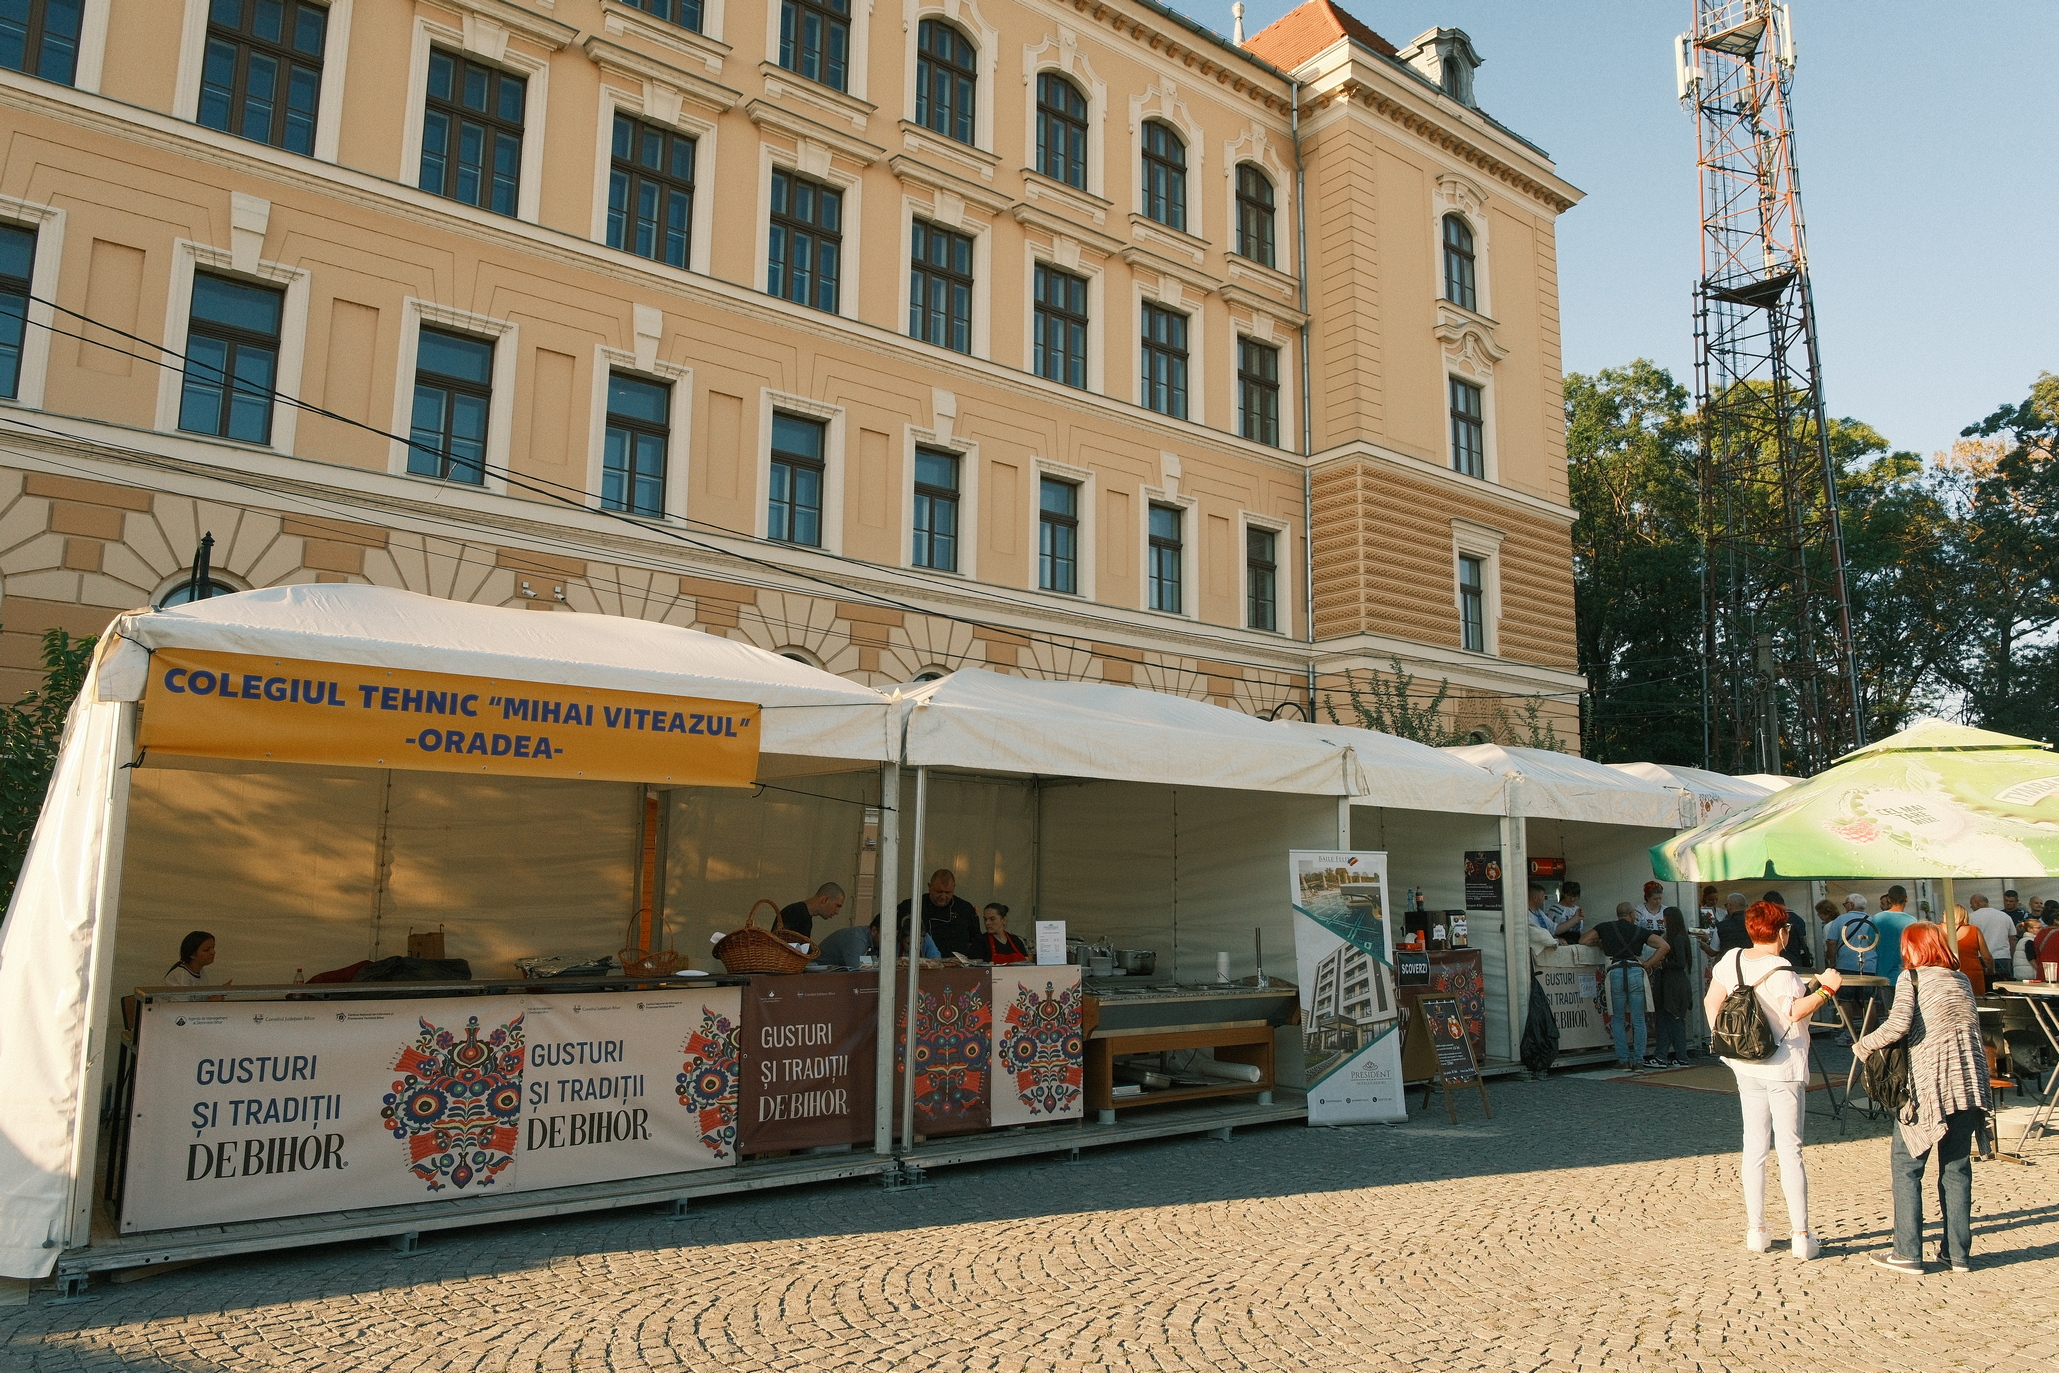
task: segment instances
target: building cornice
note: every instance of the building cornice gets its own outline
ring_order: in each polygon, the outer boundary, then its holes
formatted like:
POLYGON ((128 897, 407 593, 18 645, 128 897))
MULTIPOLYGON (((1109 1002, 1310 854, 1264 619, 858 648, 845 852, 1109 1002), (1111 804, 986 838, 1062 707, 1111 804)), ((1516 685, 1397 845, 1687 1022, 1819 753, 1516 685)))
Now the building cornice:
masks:
POLYGON ((580 45, 590 59, 605 71, 617 72, 636 79, 671 87, 700 106, 725 113, 743 99, 742 93, 673 64, 652 58, 604 37, 589 35, 580 45))
POLYGON ((1413 478, 1443 486, 1470 502, 1485 502, 1513 509, 1569 527, 1579 518, 1576 510, 1520 490, 1458 473, 1435 463, 1361 440, 1357 440, 1314 454, 1308 461, 1318 477, 1329 467, 1348 461, 1368 461, 1413 478))
POLYGON ((794 139, 819 143, 848 159, 863 166, 870 166, 886 154, 886 149, 876 144, 857 138, 775 104, 763 98, 755 98, 745 105, 745 114, 755 125, 794 139))

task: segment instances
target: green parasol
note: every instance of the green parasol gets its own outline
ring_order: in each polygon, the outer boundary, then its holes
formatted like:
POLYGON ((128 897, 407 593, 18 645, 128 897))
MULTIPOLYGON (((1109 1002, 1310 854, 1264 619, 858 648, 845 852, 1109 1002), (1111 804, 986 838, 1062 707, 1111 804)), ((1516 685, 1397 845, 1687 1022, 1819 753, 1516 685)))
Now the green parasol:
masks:
POLYGON ((1696 882, 1770 878, 2059 876, 2059 757, 2037 742, 1931 719, 1843 758, 1823 773, 1651 848, 1654 872, 1661 880, 1696 882))

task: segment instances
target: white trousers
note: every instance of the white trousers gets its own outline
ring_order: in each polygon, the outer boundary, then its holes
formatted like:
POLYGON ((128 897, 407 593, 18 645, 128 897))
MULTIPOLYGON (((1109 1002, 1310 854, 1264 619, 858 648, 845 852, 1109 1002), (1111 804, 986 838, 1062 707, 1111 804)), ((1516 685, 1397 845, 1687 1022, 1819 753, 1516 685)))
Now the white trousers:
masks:
POLYGON ((1764 1227, 1766 1166, 1769 1138, 1779 1156, 1780 1174, 1792 1234, 1807 1231, 1807 1187, 1802 1160, 1802 1129, 1806 1083, 1735 1074, 1743 1118, 1743 1183, 1748 1229, 1764 1227))

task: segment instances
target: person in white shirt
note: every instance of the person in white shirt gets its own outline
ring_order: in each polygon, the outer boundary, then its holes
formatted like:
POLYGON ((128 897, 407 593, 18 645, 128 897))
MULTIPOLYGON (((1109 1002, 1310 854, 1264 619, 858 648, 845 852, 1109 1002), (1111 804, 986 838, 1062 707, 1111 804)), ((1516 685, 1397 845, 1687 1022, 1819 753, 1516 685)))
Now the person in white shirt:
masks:
POLYGON ((165 973, 162 984, 171 986, 194 987, 207 985, 206 969, 214 963, 216 958, 216 939, 211 933, 197 930, 189 933, 181 942, 179 959, 165 973))
POLYGON ((1970 921, 1981 933, 1995 966, 1992 981, 2014 980, 2013 947, 2015 940, 2015 923, 2006 913, 1991 906, 1984 895, 1976 893, 1969 898, 1970 921))
POLYGON ((1820 990, 1808 993, 1782 953, 1791 934, 1787 910, 1763 901, 1750 906, 1744 919, 1751 947, 1726 953, 1715 965, 1704 1009, 1713 1026, 1727 996, 1741 985, 1749 987, 1775 1035, 1775 1053, 1757 1062, 1724 1057, 1735 1076, 1744 1124, 1742 1178, 1747 1214, 1746 1249, 1767 1252, 1772 1242, 1765 1221, 1765 1174, 1769 1135, 1778 1153, 1781 1183, 1789 1214, 1792 1257, 1811 1260, 1820 1250, 1820 1241, 1807 1228, 1807 1185, 1800 1151, 1808 1074, 1809 1019, 1836 994, 1842 978, 1834 968, 1822 973, 1820 990))

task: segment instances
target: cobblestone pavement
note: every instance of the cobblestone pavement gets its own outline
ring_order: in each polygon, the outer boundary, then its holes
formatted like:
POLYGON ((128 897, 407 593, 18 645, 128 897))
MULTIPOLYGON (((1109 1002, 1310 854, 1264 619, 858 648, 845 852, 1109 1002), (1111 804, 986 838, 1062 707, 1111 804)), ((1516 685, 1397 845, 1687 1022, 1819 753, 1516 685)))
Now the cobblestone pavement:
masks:
MULTIPOLYGON (((1457 1128, 1438 1105, 1406 1126, 1324 1130, 1285 1126, 1093 1152, 1078 1166, 1031 1160, 937 1172, 933 1190, 893 1195, 857 1181, 715 1201, 675 1224, 645 1210, 434 1234, 413 1257, 363 1243, 222 1260, 124 1286, 97 1282, 87 1300, 0 1309, 0 1367, 9 1370, 393 1370, 582 1373, 629 1369, 1274 1370, 1555 1370, 1618 1369, 2053 1370, 2059 1349, 2059 1146, 2043 1145, 2044 1167, 1976 1166, 1976 1271, 1906 1279, 1867 1264, 1890 1228, 1886 1143, 1877 1128, 1809 1119, 1812 1217, 1830 1246, 1814 1263, 1742 1249, 1735 1098, 1579 1077, 1494 1086, 1495 1120, 1464 1099, 1457 1128)), ((1777 1230, 1783 1211, 1775 1181, 1768 1204, 1777 1230)))

